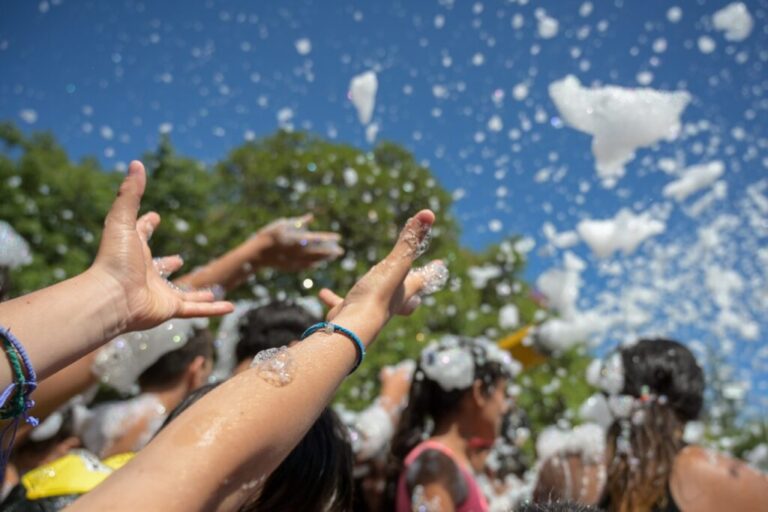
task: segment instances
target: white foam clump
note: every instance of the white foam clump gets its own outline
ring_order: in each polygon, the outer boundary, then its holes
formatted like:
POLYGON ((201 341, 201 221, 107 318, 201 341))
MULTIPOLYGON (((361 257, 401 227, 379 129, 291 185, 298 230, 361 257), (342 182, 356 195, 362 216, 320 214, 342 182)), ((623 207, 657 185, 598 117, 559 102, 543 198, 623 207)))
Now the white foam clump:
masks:
POLYGON ((578 410, 580 418, 586 421, 597 424, 606 430, 613 423, 614 419, 605 396, 601 393, 595 393, 589 397, 586 401, 582 403, 578 410))
POLYGON ((481 289, 485 287, 490 280, 500 277, 502 274, 502 269, 496 265, 487 265, 480 267, 471 267, 467 270, 471 281, 474 288, 481 289))
POLYGON ((469 344, 463 344, 458 337, 447 335, 441 338, 439 342, 432 342, 421 352, 420 363, 421 371, 431 380, 437 383, 445 391, 460 390, 469 388, 475 380, 475 371, 476 357, 478 363, 489 362, 497 363, 507 371, 511 377, 518 375, 522 369, 521 365, 508 353, 486 338, 476 338, 469 344))
POLYGON ((518 308, 513 304, 507 304, 500 308, 499 313, 499 326, 503 329, 510 329, 518 326, 520 321, 518 308))
POLYGON ((136 382, 139 376, 162 356, 185 345, 195 328, 205 328, 208 324, 207 319, 172 319, 161 324, 153 329, 128 333, 112 340, 99 350, 91 369, 94 374, 104 383, 123 393, 135 393, 138 389, 136 382))
POLYGON ((535 283, 537 287, 547 298, 549 305, 564 317, 569 316, 576 311, 576 302, 579 296, 579 292, 582 282, 580 274, 586 267, 585 262, 569 251, 564 255, 564 268, 556 268, 550 269, 541 274, 535 283))
POLYGON ((372 71, 366 71, 364 73, 354 76, 350 82, 349 91, 349 97, 356 109, 360 123, 366 125, 371 121, 375 105, 378 82, 376 74, 372 71))
POLYGON ((605 451, 605 433, 601 427, 594 424, 587 423, 568 430, 562 430, 556 427, 549 427, 543 430, 536 441, 537 458, 542 461, 558 455, 580 455, 590 461, 601 461, 605 451))
POLYGON ((310 39, 306 38, 302 38, 295 41, 295 47, 297 51, 301 56, 306 55, 310 53, 312 49, 312 45, 310 39))
POLYGON ((712 185, 721 177, 725 170, 725 167, 722 161, 715 161, 707 163, 691 166, 684 170, 680 178, 666 185, 663 190, 663 196, 672 198, 679 202, 684 201, 686 198, 700 190, 712 185))
POLYGON ((26 240, 13 229, 7 222, 0 220, 0 267, 4 267, 12 269, 28 264, 32 262, 32 257, 26 240))
POLYGON ((38 113, 33 109, 24 109, 19 112, 19 116, 22 120, 28 124, 34 124, 38 119, 38 113))
POLYGON ((707 36, 702 36, 698 38, 697 43, 700 52, 704 54, 710 54, 715 51, 716 47, 716 43, 711 37, 707 36))
POLYGON ((366 141, 371 144, 375 141, 379 131, 380 127, 378 123, 372 123, 366 126, 365 133, 366 141))
POLYGON ((664 232, 666 228, 665 223, 652 217, 648 212, 636 215, 627 209, 621 209, 613 219, 595 220, 582 220, 577 226, 577 231, 584 242, 588 245, 595 255, 601 258, 610 257, 615 251, 621 251, 627 255, 633 253, 642 242, 649 238, 664 232))
POLYGON ((590 341, 595 334, 606 331, 611 325, 611 320, 595 311, 578 311, 567 317, 563 318, 553 318, 546 321, 539 326, 536 331, 536 338, 539 344, 551 351, 563 351, 577 344, 590 341))
POLYGON ((586 268, 585 262, 569 251, 565 254, 563 268, 556 268, 550 269, 540 275, 536 282, 537 287, 547 298, 550 307, 558 312, 561 316, 546 320, 536 329, 535 336, 536 341, 545 348, 552 351, 558 351, 567 349, 577 343, 587 341, 595 333, 603 331, 609 327, 611 320, 607 317, 595 311, 580 311, 577 304, 582 284, 581 272, 586 268))
POLYGON ((350 427, 350 438, 353 452, 358 460, 368 460, 381 452, 394 435, 394 426, 391 415, 380 403, 376 402, 360 413, 347 412, 345 423, 350 427))
POLYGON ((611 395, 619 394, 623 389, 625 382, 625 372, 622 358, 619 353, 614 353, 604 361, 597 359, 593 360, 587 368, 586 379, 589 384, 611 395))
POLYGON ((545 39, 549 39, 554 38, 557 34, 559 30, 559 23, 556 19, 545 14, 538 17, 538 33, 541 38, 545 39))
POLYGON ((231 375, 237 363, 236 361, 235 348, 240 338, 239 327, 241 320, 246 313, 260 304, 256 302, 248 300, 249 301, 238 301, 234 303, 234 311, 223 317, 219 326, 214 344, 216 355, 216 361, 212 375, 212 381, 219 382, 225 380, 231 375))
POLYGON ((435 381, 445 391, 468 389, 474 381, 474 361, 471 353, 464 348, 457 346, 442 349, 436 342, 422 350, 421 359, 421 368, 430 380, 435 381))
POLYGON ((754 25, 754 21, 745 4, 741 2, 734 2, 717 11, 713 16, 712 20, 714 28, 724 32, 724 36, 726 40, 736 42, 745 40, 750 34, 754 25))
POLYGON ((678 136, 681 126, 680 116, 692 98, 686 91, 667 92, 646 88, 626 88, 615 86, 585 88, 576 77, 569 75, 549 85, 549 93, 564 121, 574 129, 593 135, 592 150, 595 157, 597 172, 607 185, 611 185, 624 174, 624 166, 633 159, 637 149, 652 145, 662 140, 673 140, 678 136))
POLYGON ((575 245, 579 242, 579 238, 577 232, 571 231, 557 232, 556 228, 550 222, 545 222, 542 228, 542 230, 548 242, 554 246, 554 247, 562 249, 571 247, 575 245))

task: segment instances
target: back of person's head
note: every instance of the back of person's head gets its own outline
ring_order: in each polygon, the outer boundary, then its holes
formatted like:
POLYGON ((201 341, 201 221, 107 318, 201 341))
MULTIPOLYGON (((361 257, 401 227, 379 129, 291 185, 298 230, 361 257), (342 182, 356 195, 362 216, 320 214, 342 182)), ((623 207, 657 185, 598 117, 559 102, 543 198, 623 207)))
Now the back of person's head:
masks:
POLYGON ((621 355, 624 368, 624 384, 623 393, 638 398, 649 393, 658 397, 663 397, 667 405, 684 421, 696 420, 702 408, 705 383, 703 372, 690 350, 679 342, 658 337, 657 339, 642 339, 632 346, 622 348, 621 355))
MULTIPOLYGON (((258 511, 346 512, 352 509, 353 485, 353 458, 351 446, 345 428, 334 411, 330 407, 326 407, 307 433, 285 459, 266 479, 256 500, 243 506, 241 512, 258 511)), ((190 393, 169 415, 160 431, 197 401, 220 384, 207 384, 190 393)))
POLYGON ((240 319, 239 340, 236 346, 236 358, 238 363, 251 359, 261 351, 272 348, 277 348, 288 345, 292 342, 298 340, 304 331, 319 320, 303 307, 294 303, 282 301, 275 301, 249 311, 240 319))
POLYGON ((634 345, 622 348, 620 352, 624 380, 621 394, 628 398, 630 406, 625 414, 615 419, 607 432, 608 476, 606 486, 608 509, 612 511, 639 510, 666 507, 671 498, 667 490, 675 458, 685 445, 683 435, 686 423, 697 418, 702 410, 704 387, 704 374, 690 350, 680 343, 669 339, 642 339, 634 345))
POLYGON ((414 373, 407 406, 403 413, 392 443, 392 456, 401 463, 409 452, 421 441, 430 435, 435 426, 444 418, 457 412, 464 397, 471 392, 475 382, 479 382, 483 393, 490 394, 502 379, 510 379, 516 371, 515 363, 508 354, 504 352, 487 340, 464 337, 447 336, 438 342, 430 344, 423 350, 414 373))
POLYGON ((139 386, 143 389, 150 387, 163 387, 175 384, 188 373, 192 364, 196 363, 198 367, 195 371, 199 374, 200 386, 207 377, 206 372, 210 371, 213 358, 213 334, 207 329, 195 328, 185 344, 178 348, 167 353, 162 356, 148 368, 142 372, 138 379, 139 386))

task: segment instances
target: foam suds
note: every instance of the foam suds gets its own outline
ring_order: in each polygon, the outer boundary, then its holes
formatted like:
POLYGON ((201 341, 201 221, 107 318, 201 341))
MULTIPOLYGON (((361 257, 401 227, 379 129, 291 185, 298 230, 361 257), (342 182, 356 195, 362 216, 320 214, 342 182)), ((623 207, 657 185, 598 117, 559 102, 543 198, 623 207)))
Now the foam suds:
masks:
POLYGON ((424 225, 417 219, 412 222, 416 225, 415 226, 407 225, 402 231, 400 235, 401 240, 405 241, 411 250, 410 249, 409 255, 414 259, 416 259, 426 252, 430 244, 432 236, 431 233, 431 226, 424 225))
POLYGON ((449 272, 445 264, 441 261, 433 261, 422 267, 410 270, 410 274, 416 274, 421 275, 424 281, 424 285, 419 292, 419 295, 424 296, 433 294, 442 289, 448 281, 449 276, 449 272))
POLYGON ((260 351, 254 358, 251 364, 251 368, 254 368, 261 379, 274 386, 281 387, 291 383, 295 374, 295 363, 291 354, 287 347, 280 347, 260 351))

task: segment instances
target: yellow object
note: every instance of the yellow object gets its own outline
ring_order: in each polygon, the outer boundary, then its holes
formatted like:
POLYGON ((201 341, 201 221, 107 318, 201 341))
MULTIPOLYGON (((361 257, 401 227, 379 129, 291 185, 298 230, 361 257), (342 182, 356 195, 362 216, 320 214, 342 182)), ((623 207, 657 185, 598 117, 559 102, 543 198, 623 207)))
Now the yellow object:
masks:
POLYGON ((83 450, 76 450, 48 464, 39 467, 25 474, 21 480, 27 492, 27 499, 34 500, 51 497, 87 493, 109 476, 113 472, 121 467, 134 457, 135 453, 126 453, 113 456, 103 461, 99 461, 95 455, 83 450))
POLYGON ((539 352, 532 346, 523 344, 523 341, 533 327, 529 325, 524 327, 497 342, 499 347, 510 352, 513 357, 523 365, 525 370, 538 365, 546 361, 547 357, 539 352))

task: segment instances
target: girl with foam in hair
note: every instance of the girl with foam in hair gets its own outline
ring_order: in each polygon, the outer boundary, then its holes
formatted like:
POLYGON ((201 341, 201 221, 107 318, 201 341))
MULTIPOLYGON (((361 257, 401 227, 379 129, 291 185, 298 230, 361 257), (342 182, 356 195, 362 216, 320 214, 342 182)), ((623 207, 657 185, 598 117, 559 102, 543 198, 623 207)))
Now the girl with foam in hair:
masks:
POLYGON ((582 406, 582 414, 606 427, 605 455, 594 461, 572 456, 558 462, 556 456, 543 464, 535 494, 538 499, 577 499, 585 503, 597 504, 609 512, 652 512, 740 510, 764 510, 768 501, 768 477, 742 462, 686 442, 684 438, 686 424, 697 419, 703 406, 704 374, 690 350, 679 342, 666 339, 642 339, 633 345, 623 347, 604 361, 595 361, 588 371, 588 381, 603 391, 582 406))
POLYGON ((395 504, 385 508, 403 512, 412 510, 469 511, 486 511, 488 504, 472 474, 470 456, 478 447, 489 447, 499 433, 502 418, 509 406, 507 393, 509 381, 520 368, 509 355, 487 340, 458 337, 447 337, 423 349, 415 372, 408 402, 392 444, 393 465, 390 481, 390 499, 395 504))

